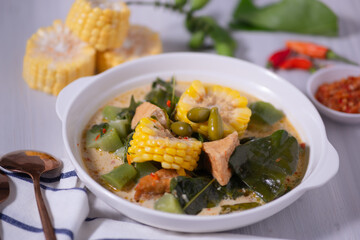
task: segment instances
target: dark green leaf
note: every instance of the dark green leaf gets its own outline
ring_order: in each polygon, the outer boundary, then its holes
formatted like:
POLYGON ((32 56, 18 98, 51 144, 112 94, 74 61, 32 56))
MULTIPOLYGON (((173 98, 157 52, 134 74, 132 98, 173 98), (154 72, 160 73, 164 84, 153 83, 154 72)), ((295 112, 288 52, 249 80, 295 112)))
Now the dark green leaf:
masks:
POLYGON ((238 5, 233 15, 233 20, 230 25, 235 29, 246 29, 259 30, 278 31, 293 32, 303 34, 309 34, 331 36, 338 36, 338 19, 334 12, 323 3, 317 0, 283 0, 273 4, 260 8, 255 7, 252 0, 241 0, 238 5))
POLYGON ((210 0, 191 0, 191 11, 194 11, 202 9, 205 5, 206 6, 209 1, 210 0))
POLYGON ((179 99, 175 94, 175 86, 176 82, 174 78, 169 82, 167 82, 159 78, 158 78, 153 82, 151 91, 146 95, 145 100, 150 102, 155 105, 165 110, 168 115, 171 116, 179 99), (168 101, 170 101, 170 106, 168 106, 168 101))
POLYGON ((227 185, 221 187, 221 191, 222 191, 231 199, 235 199, 238 197, 245 195, 247 186, 246 185, 237 175, 233 175, 227 185))
POLYGON ((273 200, 283 194, 285 190, 285 179, 287 175, 291 175, 295 172, 299 156, 299 146, 296 138, 292 137, 284 130, 279 130, 267 137, 255 139, 237 147, 229 160, 229 165, 245 184, 266 202, 273 200))
POLYGON ((180 176, 178 177, 172 178, 170 185, 170 189, 172 193, 176 196, 180 204, 184 208, 185 213, 194 215, 200 212, 203 208, 207 208, 216 206, 224 196, 222 192, 218 190, 219 186, 214 179, 211 180, 207 178, 203 177, 193 178, 180 176))
POLYGON ((250 110, 251 109, 252 113, 250 121, 250 124, 266 124, 271 125, 283 118, 284 116, 283 112, 277 109, 271 104, 267 102, 259 101, 253 103, 249 105, 250 110))
POLYGON ((256 202, 250 202, 248 203, 243 203, 232 205, 225 205, 221 206, 221 209, 220 214, 227 214, 236 211, 242 211, 253 208, 260 206, 261 206, 261 204, 256 202))

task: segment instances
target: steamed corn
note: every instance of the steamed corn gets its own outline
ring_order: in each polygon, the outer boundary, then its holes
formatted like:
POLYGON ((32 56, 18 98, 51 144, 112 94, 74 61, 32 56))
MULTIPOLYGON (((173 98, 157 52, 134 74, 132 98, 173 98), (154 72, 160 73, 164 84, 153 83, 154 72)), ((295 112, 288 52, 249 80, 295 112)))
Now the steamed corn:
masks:
POLYGON ((155 161, 160 162, 163 168, 168 169, 175 169, 182 175, 184 175, 184 169, 192 171, 197 167, 197 162, 199 159, 199 154, 201 153, 202 143, 197 140, 192 138, 180 139, 176 138, 156 120, 151 118, 142 118, 136 128, 128 150, 128 160, 131 162, 136 162, 155 161))
POLYGON ((84 41, 87 42, 99 51, 103 51, 108 49, 120 47, 125 39, 128 31, 130 11, 124 2, 119 1, 97 0, 75 0, 69 12, 66 20, 66 24, 74 33, 76 35, 84 41))
POLYGON ((69 29, 58 20, 55 20, 52 27, 40 28, 27 42, 26 50, 24 58, 23 69, 23 78, 31 88, 39 90, 56 95, 68 84, 79 77, 93 75, 95 70, 95 50, 90 46, 71 33, 69 29))
POLYGON ((223 122, 224 134, 225 137, 235 131, 241 136, 246 129, 251 115, 251 111, 247 106, 247 97, 241 96, 239 92, 230 88, 217 85, 203 85, 199 80, 192 82, 191 86, 183 93, 177 105, 176 111, 176 119, 189 123, 192 127, 194 131, 198 132, 208 137, 208 122, 198 123, 191 122, 187 117, 187 113, 194 107, 205 107, 210 109, 212 107, 218 107, 223 122))
POLYGON ((147 28, 143 26, 135 25, 130 25, 128 33, 126 39, 121 47, 115 49, 111 49, 97 54, 97 71, 101 72, 120 64, 127 61, 139 58, 145 56, 158 54, 162 52, 162 43, 158 34, 147 28))

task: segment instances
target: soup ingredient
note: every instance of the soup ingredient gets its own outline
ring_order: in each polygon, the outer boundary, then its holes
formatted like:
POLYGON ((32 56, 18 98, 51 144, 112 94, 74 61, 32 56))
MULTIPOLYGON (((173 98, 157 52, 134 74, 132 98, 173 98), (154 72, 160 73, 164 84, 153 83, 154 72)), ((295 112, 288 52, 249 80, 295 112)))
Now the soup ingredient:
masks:
POLYGON ((166 192, 170 192, 170 180, 178 175, 175 170, 163 169, 161 169, 156 172, 145 176, 140 179, 139 182, 135 188, 136 191, 134 197, 135 200, 138 201, 142 198, 147 199, 152 198, 152 197, 164 194, 166 192))
POLYGON ((123 43, 128 32, 130 11, 126 5, 126 4, 121 1, 105 1, 83 0, 76 0, 73 4, 66 18, 66 24, 74 34, 84 41, 92 45, 97 51, 103 51, 108 49, 120 47, 123 43))
POLYGON ((136 111, 134 116, 131 122, 131 128, 134 129, 138 123, 142 118, 150 117, 154 117, 155 118, 165 127, 169 126, 168 125, 169 120, 165 112, 160 108, 155 105, 148 102, 144 102, 136 108, 136 111))
POLYGON ((99 148, 102 150, 112 152, 123 146, 123 143, 120 138, 116 130, 107 123, 101 123, 103 124, 94 125, 91 129, 87 131, 86 136, 86 147, 91 148, 99 148))
POLYGON ((169 193, 165 193, 162 197, 155 202, 154 207, 155 210, 158 210, 171 213, 182 214, 184 213, 178 201, 173 195, 169 193))
POLYGON ((113 187, 119 190, 121 190, 127 185, 135 179, 137 175, 137 171, 132 165, 125 163, 116 168, 107 174, 101 175, 101 179, 102 179, 113 187))
POLYGON ((293 57, 288 59, 287 59, 278 67, 281 69, 288 70, 295 69, 299 69, 306 70, 310 72, 316 71, 314 70, 316 69, 315 66, 314 67, 313 62, 306 58, 300 57, 293 57))
POLYGON ((191 126, 187 123, 179 121, 177 122, 173 122, 171 125, 171 131, 175 134, 182 137, 190 137, 192 134, 192 130, 191 126))
POLYGON ((109 124, 112 127, 116 129, 117 133, 118 133, 120 138, 123 140, 126 138, 130 131, 130 124, 128 120, 126 119, 122 119, 118 120, 110 121, 109 124))
POLYGON ((332 50, 325 46, 324 46, 309 42, 295 41, 287 41, 286 43, 286 47, 295 52, 301 54, 306 55, 313 58, 325 59, 334 60, 340 61, 356 65, 359 65, 339 55, 332 50))
POLYGON ((127 158, 129 162, 138 162, 155 161, 161 163, 162 168, 169 169, 174 169, 178 170, 179 174, 185 174, 184 169, 192 171, 196 168, 198 159, 201 152, 202 143, 194 138, 184 138, 180 139, 175 137, 156 120, 151 118, 143 118, 139 123, 135 129, 135 132, 133 138, 130 142, 130 146, 128 150, 128 156, 127 158))
POLYGON ((206 154, 209 160, 211 167, 211 172, 213 176, 218 182, 222 186, 226 185, 230 179, 232 174, 228 164, 229 159, 233 152, 235 148, 239 145, 239 141, 237 132, 233 132, 233 133, 224 138, 220 140, 208 142, 203 143, 203 150, 206 154))
POLYGON ((237 147, 234 152, 229 161, 229 165, 248 187, 266 202, 268 202, 276 198, 284 193, 286 189, 285 182, 286 177, 293 174, 295 172, 299 156, 299 146, 296 138, 289 135, 287 131, 283 130, 279 130, 267 137, 255 139, 237 147))
POLYGON ((325 83, 319 86, 315 94, 315 98, 320 102, 326 106, 334 110, 349 113, 360 113, 360 76, 351 76, 332 83, 325 83))
POLYGON ((181 96, 177 106, 175 119, 189 123, 194 131, 200 133, 206 137, 209 137, 208 130, 208 122, 198 123, 194 123, 187 118, 187 113, 195 107, 200 107, 211 108, 216 106, 223 122, 224 136, 228 135, 235 131, 237 131, 239 135, 242 135, 246 128, 251 116, 251 111, 247 106, 247 99, 243 96, 241 96, 239 92, 230 88, 217 85, 206 85, 197 80, 190 85, 190 86, 181 96))
POLYGON ((170 190, 178 200, 183 209, 186 214, 194 215, 198 213, 204 208, 208 208, 216 206, 224 196, 223 192, 217 189, 221 189, 215 180, 216 179, 209 179, 205 177, 201 177, 193 178, 183 176, 179 176, 172 179, 170 185, 170 190))
POLYGON ((220 214, 226 214, 237 211, 242 211, 253 208, 260 206, 261 206, 261 204, 257 202, 250 202, 248 203, 243 203, 231 205, 225 205, 221 206, 221 209, 220 214))
POLYGON ((134 166, 136 169, 138 173, 138 174, 137 178, 139 179, 145 176, 155 172, 159 170, 159 169, 154 166, 151 162, 138 162, 134 164, 134 166))
POLYGON ((102 111, 102 114, 104 118, 105 119, 109 121, 116 120, 118 118, 118 114, 123 110, 121 108, 113 106, 105 106, 102 111))
POLYGON ((263 124, 272 125, 284 117, 284 115, 282 111, 277 109, 270 103, 261 101, 258 101, 248 105, 252 112, 252 115, 250 120, 250 124, 263 124))
POLYGON ((298 33, 303 34, 309 34, 329 36, 338 36, 338 19, 334 12, 323 3, 316 0, 282 0, 272 4, 267 5, 263 7, 259 7, 254 4, 253 0, 241 0, 233 13, 233 18, 230 25, 233 29, 258 30, 273 31, 281 31, 298 33))
POLYGON ((23 78, 30 88, 43 91, 57 96, 61 90, 68 84, 81 77, 93 75, 95 70, 95 50, 86 43, 82 41, 76 36, 59 20, 55 20, 52 26, 44 28, 40 28, 27 42, 23 65, 23 78))
POLYGON ((208 136, 211 141, 219 140, 219 139, 223 138, 224 133, 223 122, 216 106, 210 110, 210 115, 208 121, 208 136))
POLYGON ((119 47, 114 49, 110 49, 102 52, 98 52, 97 57, 97 68, 99 72, 101 72, 125 62, 146 56, 158 54, 162 52, 162 43, 159 34, 144 26, 136 25, 130 25, 126 38, 123 44, 119 47))
POLYGON ((210 115, 210 111, 208 108, 200 107, 194 107, 196 108, 192 108, 187 114, 187 118, 191 121, 195 123, 200 123, 208 121, 210 115))
POLYGON ((153 82, 151 90, 145 97, 145 100, 159 107, 160 108, 165 110, 168 115, 168 116, 172 116, 172 114, 178 101, 178 97, 175 94, 175 87, 176 83, 174 78, 172 78, 170 82, 167 82, 159 78, 158 78, 153 82))
POLYGON ((285 49, 283 49, 276 52, 271 55, 268 60, 267 65, 268 68, 272 68, 276 69, 279 68, 282 63, 290 56, 291 52, 291 50, 287 48, 285 49))

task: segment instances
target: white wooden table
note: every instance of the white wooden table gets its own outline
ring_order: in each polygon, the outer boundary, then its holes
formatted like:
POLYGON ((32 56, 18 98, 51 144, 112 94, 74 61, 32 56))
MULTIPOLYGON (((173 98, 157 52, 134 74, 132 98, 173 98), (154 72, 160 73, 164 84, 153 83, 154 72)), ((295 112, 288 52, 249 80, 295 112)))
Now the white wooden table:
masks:
MULTIPOLYGON (((26 40, 40 27, 51 25, 52 21, 57 18, 64 19, 73 0, 0 0, 0 72, 1 76, 0 95, 0 127, 0 155, 19 149, 39 149, 53 154, 58 157, 65 157, 61 134, 61 124, 55 113, 55 97, 36 91, 30 90, 22 78, 22 59, 25 49, 26 40)), ((296 202, 281 212, 265 220, 250 226, 230 231, 237 233, 268 237, 299 239, 360 239, 360 126, 339 124, 323 117, 329 139, 339 153, 340 159, 340 169, 337 175, 323 187, 308 192, 296 202)), ((249 32, 237 32, 233 34, 239 45, 236 57, 264 66, 267 57, 274 51, 282 47, 286 39, 294 39, 314 41, 327 45, 334 50, 355 61, 360 63, 360 0, 323 0, 340 18, 340 36, 336 38, 319 37, 281 33, 249 32)), ((165 52, 187 51, 186 42, 189 36, 183 25, 183 17, 166 10, 145 7, 131 6, 132 11, 131 22, 147 25, 160 32, 163 42, 165 52)), ((223 24, 228 22, 233 8, 237 1, 227 1, 213 0, 201 13, 211 14, 223 24)), ((279 72, 279 74, 304 92, 305 87, 309 74, 301 71, 279 72)), ((259 4, 271 2, 258 0, 259 4)))

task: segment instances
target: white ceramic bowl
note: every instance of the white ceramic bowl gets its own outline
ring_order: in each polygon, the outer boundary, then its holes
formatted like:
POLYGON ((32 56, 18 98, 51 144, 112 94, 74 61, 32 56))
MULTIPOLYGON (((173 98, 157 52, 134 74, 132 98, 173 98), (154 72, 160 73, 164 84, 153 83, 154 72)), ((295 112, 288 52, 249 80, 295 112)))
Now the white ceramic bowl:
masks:
POLYGON ((353 66, 347 65, 337 65, 339 66, 334 66, 322 69, 313 74, 308 81, 307 84, 306 90, 309 97, 316 106, 321 113, 334 120, 339 122, 356 124, 354 123, 360 123, 360 114, 353 114, 337 111, 327 107, 321 103, 315 98, 315 94, 319 86, 324 83, 329 83, 341 80, 341 79, 346 78, 352 76, 360 76, 360 67, 353 66))
POLYGON ((186 232, 212 232, 232 229, 248 225, 266 218, 280 211, 296 200, 306 191, 323 185, 337 173, 339 161, 337 152, 328 141, 322 119, 313 105, 300 91, 286 81, 269 71, 250 63, 232 58, 208 54, 190 53, 172 53, 148 57, 126 63, 95 76, 79 79, 68 86, 59 94, 56 105, 56 111, 62 122, 63 139, 68 156, 73 164, 79 177, 95 195, 120 212, 140 222, 163 229, 186 232), (91 178, 85 168, 81 156, 81 151, 77 145, 80 141, 83 129, 92 115, 109 100, 124 91, 151 82, 157 77, 170 79, 171 75, 182 81, 191 81, 195 79, 211 83, 217 83, 247 92, 263 100, 271 102, 276 107, 282 109, 298 131, 302 139, 310 148, 310 158, 306 174, 301 183, 291 191, 283 196, 263 206, 241 212, 217 216, 195 216, 171 214, 142 207, 121 198, 107 190, 91 178))

